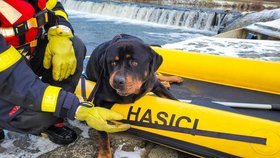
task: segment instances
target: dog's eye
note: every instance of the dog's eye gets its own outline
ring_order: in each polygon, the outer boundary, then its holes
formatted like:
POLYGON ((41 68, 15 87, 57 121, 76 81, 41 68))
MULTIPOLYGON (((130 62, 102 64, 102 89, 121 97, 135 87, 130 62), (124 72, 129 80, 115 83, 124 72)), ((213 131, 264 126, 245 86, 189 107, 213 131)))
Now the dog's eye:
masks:
POLYGON ((135 67, 135 66, 139 65, 137 64, 139 63, 133 60, 130 60, 130 65, 135 67))
POLYGON ((117 64, 116 60, 115 62, 114 60, 111 64, 113 65, 111 66, 116 66, 117 64))

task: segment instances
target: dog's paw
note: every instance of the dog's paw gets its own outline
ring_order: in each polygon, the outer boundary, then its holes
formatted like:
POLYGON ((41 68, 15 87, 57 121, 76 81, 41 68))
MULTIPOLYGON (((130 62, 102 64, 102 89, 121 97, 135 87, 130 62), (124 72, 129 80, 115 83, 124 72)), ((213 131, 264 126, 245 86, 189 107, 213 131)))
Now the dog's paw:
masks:
POLYGON ((169 82, 176 83, 182 83, 183 82, 183 78, 176 76, 172 76, 173 78, 172 77, 173 80, 169 82))
POLYGON ((171 86, 169 82, 165 81, 161 81, 162 85, 167 89, 170 89, 171 86))
POLYGON ((161 75, 157 75, 157 78, 162 82, 177 83, 182 83, 183 82, 183 78, 182 78, 178 76, 169 76, 161 75))

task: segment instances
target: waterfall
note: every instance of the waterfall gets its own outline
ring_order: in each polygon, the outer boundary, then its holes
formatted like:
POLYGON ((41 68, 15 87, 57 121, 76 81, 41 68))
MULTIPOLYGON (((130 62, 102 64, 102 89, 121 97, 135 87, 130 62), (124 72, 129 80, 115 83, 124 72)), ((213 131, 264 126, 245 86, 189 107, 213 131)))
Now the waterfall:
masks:
POLYGON ((201 30, 212 31, 216 32, 222 27, 221 25, 225 24, 232 21, 240 16, 240 14, 236 12, 226 12, 221 10, 199 9, 190 8, 174 7, 163 6, 151 5, 147 5, 131 3, 111 2, 81 1, 83 0, 61 0, 65 8, 70 10, 81 11, 87 13, 98 15, 103 15, 113 17, 123 18, 135 20, 139 21, 155 23, 164 25, 181 27, 201 30))

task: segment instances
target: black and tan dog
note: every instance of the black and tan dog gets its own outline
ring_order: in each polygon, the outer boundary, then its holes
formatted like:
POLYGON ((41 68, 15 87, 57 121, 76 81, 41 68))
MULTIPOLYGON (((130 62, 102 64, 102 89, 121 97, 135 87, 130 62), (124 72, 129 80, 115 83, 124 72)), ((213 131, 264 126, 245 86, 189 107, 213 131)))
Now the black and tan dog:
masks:
MULTIPOLYGON (((131 35, 119 34, 111 40, 100 45, 93 51, 86 68, 86 74, 89 80, 96 82, 96 86, 94 100, 94 105, 104 107, 111 108, 114 103, 132 103, 150 91, 161 97, 172 99, 176 99, 162 84, 155 75, 156 71, 162 63, 162 57, 154 51, 140 39, 131 35)), ((107 133, 103 132, 99 132, 99 142, 100 144, 99 157, 111 157, 111 154, 109 140, 107 133)))

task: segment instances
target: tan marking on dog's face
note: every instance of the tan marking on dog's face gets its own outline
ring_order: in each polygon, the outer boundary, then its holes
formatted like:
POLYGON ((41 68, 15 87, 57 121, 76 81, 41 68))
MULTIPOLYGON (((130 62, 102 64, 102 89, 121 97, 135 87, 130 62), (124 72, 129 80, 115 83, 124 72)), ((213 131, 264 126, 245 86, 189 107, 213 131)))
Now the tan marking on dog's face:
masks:
POLYGON ((114 60, 115 58, 115 61, 119 61, 120 59, 120 57, 119 56, 115 56, 114 60))
POLYGON ((131 57, 131 55, 130 54, 126 54, 125 58, 126 56, 126 59, 130 59, 131 57))
POLYGON ((143 83, 139 79, 135 78, 132 77, 134 76, 128 75, 126 77, 126 87, 125 89, 128 94, 137 94, 139 93, 143 83))
POLYGON ((109 81, 110 86, 117 91, 118 94, 122 96, 127 96, 133 94, 137 94, 139 93, 142 86, 143 82, 136 78, 131 75, 126 75, 125 78, 125 82, 123 86, 116 85, 114 82, 114 80, 116 76, 117 72, 113 72, 110 76, 109 81))
POLYGON ((109 82, 110 85, 113 89, 114 85, 113 87, 114 82, 115 74, 116 76, 116 71, 114 71, 111 75, 110 73, 109 82))
POLYGON ((144 74, 145 79, 148 75, 148 71, 145 71, 144 74))

